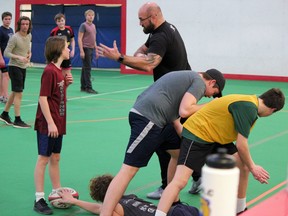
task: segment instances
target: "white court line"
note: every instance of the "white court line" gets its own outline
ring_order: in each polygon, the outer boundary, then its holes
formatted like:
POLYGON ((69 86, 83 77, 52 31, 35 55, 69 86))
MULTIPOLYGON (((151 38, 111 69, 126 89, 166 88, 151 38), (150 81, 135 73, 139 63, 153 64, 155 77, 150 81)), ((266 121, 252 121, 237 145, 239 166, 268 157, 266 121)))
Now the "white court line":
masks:
POLYGON ((111 77, 111 79, 115 79, 124 78, 128 76, 128 77, 135 76, 139 76, 139 74, 129 74, 131 75, 126 75, 122 76, 124 75, 115 76, 111 77))
POLYGON ((249 148, 255 147, 269 141, 282 136, 288 134, 288 131, 284 131, 282 132, 281 132, 272 136, 266 138, 254 143, 251 145, 249 145, 249 148))
MULTIPOLYGON (((130 89, 117 91, 104 93, 95 94, 91 94, 86 96, 77 97, 69 99, 67 100, 69 101, 83 99, 88 98, 101 96, 106 95, 117 94, 125 92, 129 92, 139 90, 145 89, 149 86, 144 86, 146 87, 142 87, 130 89)), ((21 106, 21 108, 24 107, 29 107, 38 105, 38 101, 37 103, 34 103, 21 106)))

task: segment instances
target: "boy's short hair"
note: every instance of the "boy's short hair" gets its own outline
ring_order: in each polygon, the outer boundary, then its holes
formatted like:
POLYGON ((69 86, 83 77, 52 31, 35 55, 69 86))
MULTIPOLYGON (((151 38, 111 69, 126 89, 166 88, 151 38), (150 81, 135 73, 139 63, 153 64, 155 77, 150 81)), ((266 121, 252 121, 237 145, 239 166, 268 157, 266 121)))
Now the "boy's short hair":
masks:
POLYGON ((65 15, 61 13, 59 13, 55 15, 54 20, 54 21, 61 20, 59 19, 63 18, 65 19, 65 15))
POLYGON ((89 10, 86 10, 84 14, 85 16, 86 17, 88 13, 93 13, 94 16, 95 14, 95 12, 91 9, 87 9, 89 10))
POLYGON ((263 102, 266 106, 270 108, 275 108, 274 113, 280 110, 284 107, 285 103, 285 97, 282 91, 278 88, 272 88, 270 89, 259 96, 263 101, 263 102))
POLYGON ((7 11, 5 12, 3 12, 2 15, 2 21, 5 17, 10 16, 12 19, 12 13, 7 11))

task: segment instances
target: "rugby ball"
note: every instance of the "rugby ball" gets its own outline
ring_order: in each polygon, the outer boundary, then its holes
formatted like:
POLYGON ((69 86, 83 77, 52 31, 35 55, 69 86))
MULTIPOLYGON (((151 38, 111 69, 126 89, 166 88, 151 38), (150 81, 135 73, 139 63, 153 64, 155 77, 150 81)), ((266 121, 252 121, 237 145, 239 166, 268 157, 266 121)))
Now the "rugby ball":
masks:
POLYGON ((67 190, 71 193, 74 198, 78 199, 79 197, 79 195, 77 191, 71 188, 67 187, 62 187, 64 188, 61 188, 56 191, 51 192, 48 197, 48 201, 50 202, 51 206, 56 207, 54 208, 66 209, 71 207, 73 205, 68 203, 64 203, 63 204, 62 199, 57 192, 58 190, 62 190, 63 189, 67 190))

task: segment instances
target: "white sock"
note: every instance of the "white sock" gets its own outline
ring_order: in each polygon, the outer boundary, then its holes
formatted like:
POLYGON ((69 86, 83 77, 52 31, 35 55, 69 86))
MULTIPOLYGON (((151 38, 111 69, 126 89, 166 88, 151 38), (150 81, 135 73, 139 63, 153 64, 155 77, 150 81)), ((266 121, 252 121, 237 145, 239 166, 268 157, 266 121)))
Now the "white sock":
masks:
POLYGON ((45 194, 44 192, 37 192, 35 193, 36 201, 37 203, 41 198, 46 199, 44 198, 45 194))
POLYGON ((60 189, 62 188, 60 187, 61 188, 52 189, 52 192, 55 193, 60 189))
POLYGON ((167 214, 166 213, 161 211, 157 209, 155 215, 156 216, 166 216, 167 214))
POLYGON ((246 207, 246 197, 244 198, 240 198, 242 199, 238 198, 237 201, 237 213, 241 212, 242 210, 243 212, 246 207))

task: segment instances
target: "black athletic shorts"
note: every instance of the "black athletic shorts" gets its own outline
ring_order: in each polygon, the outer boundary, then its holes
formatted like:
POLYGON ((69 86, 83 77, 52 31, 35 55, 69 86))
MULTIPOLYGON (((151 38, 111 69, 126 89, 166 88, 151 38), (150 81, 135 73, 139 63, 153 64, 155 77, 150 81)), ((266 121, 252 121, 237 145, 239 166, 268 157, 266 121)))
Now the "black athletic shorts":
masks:
POLYGON ((71 63, 70 59, 66 59, 68 60, 63 60, 61 64, 61 68, 65 70, 67 70, 71 69, 72 66, 71 63))
POLYGON ((169 124, 164 127, 160 137, 160 140, 161 144, 159 148, 164 151, 172 149, 180 149, 181 139, 177 133, 172 123, 170 124, 169 124))
POLYGON ((11 82, 11 88, 13 92, 23 92, 25 82, 26 74, 26 69, 21 68, 16 66, 9 66, 9 69, 8 69, 11 82))
POLYGON ((232 143, 227 144, 223 145, 219 144, 220 143, 205 144, 193 141, 184 137, 182 137, 181 145, 180 149, 180 153, 178 161, 178 165, 184 165, 193 170, 194 171, 200 172, 206 161, 207 156, 211 154, 216 153, 218 148, 223 148, 227 149, 227 154, 233 155, 234 154, 238 151, 236 146, 232 143))

